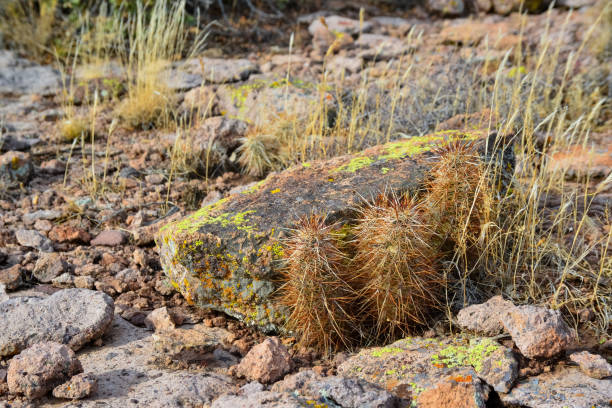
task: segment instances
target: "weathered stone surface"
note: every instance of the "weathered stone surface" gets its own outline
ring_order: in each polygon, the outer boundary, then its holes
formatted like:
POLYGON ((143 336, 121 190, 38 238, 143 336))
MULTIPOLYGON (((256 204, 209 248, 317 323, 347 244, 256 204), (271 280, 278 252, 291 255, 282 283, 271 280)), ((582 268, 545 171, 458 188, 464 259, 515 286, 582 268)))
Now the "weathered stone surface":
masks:
POLYGON ((63 344, 52 342, 44 342, 36 344, 25 350, 11 360, 7 375, 7 381, 10 393, 21 394, 30 399, 35 399, 41 397, 58 385, 63 383, 72 376, 82 371, 81 365, 74 352, 63 344))
POLYGON ((69 264, 64 260, 60 254, 56 253, 43 253, 36 262, 35 266, 32 272, 35 278, 41 282, 45 283, 49 283, 55 278, 68 271, 69 269, 69 264))
POLYGON ((60 211, 56 210, 39 210, 37 211, 31 212, 24 214, 23 219, 24 223, 28 225, 34 224, 38 220, 53 220, 61 217, 64 214, 60 211))
POLYGON ((58 71, 48 66, 41 66, 27 60, 17 57, 14 52, 4 50, 0 50, 0 94, 9 94, 16 95, 29 94, 52 95, 57 93, 61 88, 61 84, 60 75, 58 71))
POLYGON ((359 20, 350 19, 348 18, 335 15, 330 16, 314 19, 310 24, 308 29, 310 34, 314 36, 324 27, 332 32, 353 35, 357 34, 360 32, 367 32, 371 31, 373 27, 373 23, 365 20, 362 25, 361 25, 359 20))
POLYGON ((156 331, 161 331, 172 330, 176 328, 175 323, 167 308, 163 307, 154 310, 149 314, 145 320, 145 325, 148 329, 156 331))
POLYGON ((114 309, 113 301, 107 294, 83 289, 69 289, 59 291, 45 299, 34 297, 19 297, 0 303, 0 357, 13 355, 36 343, 46 341, 53 341, 65 344, 74 350, 78 349, 88 342, 101 336, 112 320, 114 309))
POLYGON ((212 403, 211 408, 234 408, 238 407, 243 408, 302 408, 308 405, 302 400, 290 393, 283 393, 268 391, 264 391, 263 386, 258 383, 249 383, 241 388, 237 394, 231 394, 223 395, 212 403))
POLYGON ((505 300, 500 296, 494 296, 485 303, 472 305, 464 308, 457 313, 457 323, 462 329, 467 330, 486 336, 495 336, 504 332, 504 327, 501 321, 503 315, 515 306, 513 303, 505 300))
POLYGON ((379 34, 370 34, 366 33, 361 35, 355 43, 356 46, 361 49, 358 53, 358 56, 367 60, 385 60, 399 57, 407 52, 409 48, 403 41, 397 38, 379 34))
POLYGON ((19 244, 23 246, 28 247, 34 248, 46 252, 53 252, 53 247, 51 241, 37 231, 31 230, 20 229, 15 232, 15 236, 19 244))
POLYGON ((359 408, 363 407, 390 408, 395 407, 399 405, 399 399, 387 391, 362 379, 346 378, 338 376, 333 376, 323 377, 310 370, 306 370, 289 376, 282 381, 276 383, 271 387, 271 391, 276 392, 283 392, 301 396, 308 400, 315 400, 323 403, 328 400, 332 400, 337 404, 346 408, 359 408))
POLYGON ((258 76, 245 83, 221 85, 217 88, 218 108, 219 112, 228 117, 245 121, 251 123, 260 123, 274 114, 278 115, 282 113, 286 115, 301 115, 306 116, 320 105, 321 100, 316 87, 313 83, 303 82, 291 83, 287 84, 286 80, 258 76))
POLYGON ((9 298, 6 292, 6 286, 5 284, 0 282, 0 303, 1 303, 9 299, 9 298))
POLYGON ((32 177, 34 172, 34 168, 30 158, 29 154, 16 151, 10 151, 1 155, 0 156, 0 180, 8 184, 9 183, 16 182, 27 183, 32 177))
POLYGON ((581 408, 606 407, 612 399, 612 379, 597 380, 585 375, 577 367, 558 368, 555 371, 524 379, 518 382, 508 394, 500 394, 501 401, 507 406, 517 406, 531 408, 555 408, 564 407, 581 408))
POLYGON ((229 347, 235 336, 230 332, 225 329, 216 327, 208 327, 203 324, 197 324, 174 329, 156 331, 153 335, 153 343, 156 351, 174 360, 181 361, 194 361, 201 360, 205 354, 209 353, 219 346, 229 347))
POLYGON ((101 232, 92 240, 91 239, 90 245, 95 246, 116 246, 121 245, 125 242, 126 236, 122 231, 116 230, 106 230, 101 232))
POLYGON ((52 393, 55 398, 71 399, 73 400, 85 398, 95 394, 98 385, 96 377, 91 374, 82 373, 72 377, 70 380, 54 388, 52 393))
POLYGON ((218 84, 247 80, 251 74, 259 72, 260 70, 258 65, 246 59, 220 59, 203 57, 199 57, 177 63, 173 69, 162 75, 162 79, 170 89, 179 90, 188 90, 202 85, 207 83, 218 84))
POLYGON ((559 311, 545 308, 528 305, 522 306, 515 306, 502 316, 502 323, 523 355, 529 358, 544 357, 551 357, 565 350, 573 344, 574 338, 573 334, 563 320, 559 311))
POLYGON ((584 373, 593 378, 600 379, 612 376, 612 365, 605 360, 602 356, 583 351, 570 354, 570 359, 574 362, 578 364, 580 368, 584 373))
MULTIPOLYGON (((388 346, 364 349, 338 366, 338 375, 360 378, 380 386, 403 398, 417 400, 425 390, 434 390, 439 387, 448 388, 466 395, 472 392, 479 394, 473 398, 477 407, 478 401, 487 401, 488 387, 482 387, 481 380, 501 390, 510 389, 518 374, 518 364, 508 349, 488 338, 475 338, 469 339, 464 337, 435 339, 427 339, 419 337, 411 337, 396 342, 388 346), (458 388, 455 384, 446 384, 454 378, 467 386, 458 388)), ((427 399, 433 398, 430 393, 427 399)))
POLYGON ((433 387, 423 390, 417 397, 414 405, 419 407, 428 408, 446 407, 463 408, 485 408, 488 397, 488 391, 486 385, 482 383, 479 379, 473 377, 473 371, 464 369, 451 376, 441 378, 433 387))
POLYGON ((19 288, 23 283, 22 272, 22 266, 18 264, 11 267, 0 270, 0 284, 4 285, 5 290, 15 290, 19 288))
POLYGON ((201 209, 190 216, 161 228, 158 238, 163 269, 173 284, 189 301, 199 306, 213 308, 265 329, 279 329, 285 323, 285 310, 269 296, 277 289, 275 260, 282 258, 283 249, 279 239, 284 231, 294 227, 298 219, 312 213, 327 214, 329 221, 349 221, 356 206, 363 204, 363 197, 374 197, 384 189, 400 192, 414 191, 419 188, 432 163, 429 152, 433 146, 446 144, 451 139, 477 139, 477 143, 483 140, 478 133, 463 133, 446 132, 399 141, 374 147, 358 154, 344 156, 325 161, 306 163, 270 176, 264 181, 243 192, 234 194, 201 209))
POLYGON ((465 4, 463 0, 427 0, 427 5, 430 11, 445 16, 456 16, 460 15, 464 13, 466 9, 465 4))
POLYGON ((270 337, 265 340, 251 349, 236 368, 236 374, 246 378, 251 381, 257 381, 261 383, 270 383, 279 379, 291 370, 291 359, 287 349, 280 341, 278 337, 270 337))

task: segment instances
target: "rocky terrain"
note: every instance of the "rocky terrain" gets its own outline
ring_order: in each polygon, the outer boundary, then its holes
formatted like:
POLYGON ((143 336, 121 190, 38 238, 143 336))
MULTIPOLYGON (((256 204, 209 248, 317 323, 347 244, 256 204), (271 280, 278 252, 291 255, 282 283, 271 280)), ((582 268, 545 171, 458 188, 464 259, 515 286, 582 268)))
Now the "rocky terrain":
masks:
MULTIPOLYGON (((285 28, 296 31, 296 44, 236 54, 212 44, 204 54, 173 62, 158 80, 177 95, 176 117, 192 117, 194 111, 207 111, 184 131, 161 126, 127 126, 114 110, 125 90, 120 86, 124 68, 107 65, 103 82, 74 69, 71 105, 65 102, 66 73, 9 49, 0 50, 0 407, 516 407, 609 407, 612 403, 612 334, 609 323, 612 268, 608 246, 596 246, 610 239, 612 144, 612 58, 581 54, 568 76, 585 78, 581 95, 598 109, 579 120, 595 122, 588 144, 575 144, 551 158, 549 168, 563 172, 566 188, 577 192, 575 218, 587 214, 586 236, 572 243, 590 248, 572 267, 584 261, 596 266, 596 285, 588 307, 553 304, 552 295, 535 304, 530 297, 499 290, 496 296, 466 296, 423 326, 397 340, 355 346, 329 354, 300 344, 299 334, 286 330, 287 308, 276 299, 278 260, 283 258, 283 243, 300 218, 320 212, 336 223, 352 218, 358 205, 386 189, 402 193, 419 191, 435 165, 434 151, 456 143, 470 143, 484 159, 498 158, 508 173, 519 172, 524 164, 510 149, 496 145, 498 113, 487 109, 468 116, 471 95, 459 94, 464 78, 503 75, 512 80, 520 69, 504 68, 514 57, 509 50, 535 49, 542 37, 553 38, 555 55, 565 62, 580 51, 601 8, 595 2, 564 0, 546 12, 533 1, 534 13, 522 15, 506 1, 429 1, 427 6, 392 15, 382 6, 357 6, 332 1, 313 14, 301 14, 285 28), (447 103, 416 99, 373 139, 366 135, 347 151, 340 151, 334 140, 322 142, 324 154, 304 146, 301 158, 276 169, 270 162, 247 172, 238 156, 251 131, 287 116, 302 118, 325 105, 340 117, 344 100, 360 100, 357 91, 365 77, 372 78, 372 95, 363 97, 365 107, 391 113, 396 103, 376 91, 403 80, 411 84, 398 90, 407 98, 434 85, 453 89, 447 103), (62 125, 90 109, 98 109, 83 138, 66 138, 62 125), (356 94, 334 92, 335 80, 356 94), (100 105, 89 103, 93 88, 100 93, 100 105), (329 82, 317 89, 321 76, 329 82), (590 196, 580 186, 592 188, 590 196)), ((564 211, 557 197, 546 197, 541 206, 549 215, 564 211)), ((545 123, 533 134, 546 146, 545 123)), ((566 83, 551 75, 550 83, 559 88, 566 83)))

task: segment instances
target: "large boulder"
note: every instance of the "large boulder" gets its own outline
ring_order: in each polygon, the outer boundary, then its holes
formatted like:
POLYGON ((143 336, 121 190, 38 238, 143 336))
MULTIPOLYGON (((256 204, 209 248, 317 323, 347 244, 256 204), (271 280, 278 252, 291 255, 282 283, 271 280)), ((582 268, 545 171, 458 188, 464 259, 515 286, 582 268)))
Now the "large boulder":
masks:
POLYGON ((197 211, 188 217, 165 226, 157 236, 162 265, 173 286, 183 294, 187 301, 200 307, 217 309, 246 322, 266 330, 280 330, 286 321, 286 311, 272 296, 278 286, 278 261, 283 258, 282 239, 301 217, 314 213, 327 215, 329 221, 350 222, 354 216, 356 207, 363 204, 363 200, 376 196, 385 189, 402 193, 419 190, 433 162, 431 151, 434 147, 444 145, 453 140, 474 140, 477 145, 484 145, 484 133, 443 132, 404 140, 374 147, 354 155, 347 155, 329 160, 304 163, 282 172, 270 175, 267 179, 244 191, 229 196, 197 211))
POLYGON ((109 296, 103 293, 84 289, 66 289, 58 292, 44 299, 36 297, 19 297, 10 299, 0 303, 0 357, 10 356, 18 353, 30 346, 39 342, 52 341, 65 344, 76 351, 91 340, 99 338, 104 332, 111 322, 114 314, 114 302, 109 296))

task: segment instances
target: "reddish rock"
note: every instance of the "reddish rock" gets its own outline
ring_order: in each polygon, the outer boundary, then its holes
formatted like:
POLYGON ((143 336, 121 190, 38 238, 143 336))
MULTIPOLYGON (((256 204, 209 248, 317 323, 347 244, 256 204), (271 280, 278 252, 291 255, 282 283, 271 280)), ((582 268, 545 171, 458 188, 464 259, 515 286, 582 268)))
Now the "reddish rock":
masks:
POLYGON ((74 400, 88 397, 96 393, 98 384, 96 378, 90 374, 81 373, 72 377, 70 380, 65 383, 54 388, 52 393, 55 398, 71 399, 74 400))
POLYGON ((49 232, 48 237, 55 242, 64 243, 68 242, 73 243, 89 243, 91 237, 89 233, 83 230, 67 225, 60 225, 56 226, 49 232))
POLYGON ((158 331, 162 331, 175 329, 176 327, 175 323, 167 308, 163 307, 154 310, 148 315, 144 321, 146 327, 151 330, 158 331))
POLYGON ((81 365, 74 352, 65 345, 53 342, 38 343, 22 352, 11 360, 7 375, 7 381, 10 393, 20 394, 31 400, 41 397, 58 385, 64 382, 74 375, 82 371, 81 365))
POLYGON ((577 352, 570 355, 570 360, 578 364, 580 368, 584 373, 593 378, 600 379, 612 376, 612 365, 606 361, 606 359, 601 356, 584 351, 582 352, 577 352))
POLYGON ((122 245, 125 241, 125 237, 124 233, 118 230, 105 230, 96 236, 90 243, 93 246, 117 246, 122 245))
POLYGON ((18 264, 8 268, 0 270, 0 284, 4 284, 7 290, 15 290, 21 286, 23 282, 22 277, 22 267, 18 264))
POLYGON ((500 296, 496 296, 481 304, 472 305, 462 309, 457 315, 457 323, 463 329, 487 336, 496 336, 504 331, 504 327, 501 321, 503 316, 511 309, 515 307, 513 303, 505 300, 500 296))
POLYGON ((277 337, 269 337, 263 342, 253 347, 236 368, 236 374, 250 381, 258 381, 261 383, 272 383, 281 378, 291 370, 291 359, 286 347, 280 341, 277 337))
POLYGON ((485 408, 488 397, 487 386, 469 372, 458 373, 439 382, 435 387, 426 390, 420 393, 416 400, 418 406, 424 408, 438 408, 442 407, 465 408, 485 408))
POLYGON ((61 255, 57 253, 43 253, 36 262, 36 263, 32 272, 35 278, 39 281, 47 284, 57 277, 71 269, 68 263, 62 259, 61 255))
POLYGON ((559 311, 528 305, 511 308, 508 312, 502 316, 502 322, 505 328, 511 336, 521 353, 528 358, 536 358, 541 357, 548 358, 558 354, 567 349, 573 344, 573 334, 563 320, 559 311))

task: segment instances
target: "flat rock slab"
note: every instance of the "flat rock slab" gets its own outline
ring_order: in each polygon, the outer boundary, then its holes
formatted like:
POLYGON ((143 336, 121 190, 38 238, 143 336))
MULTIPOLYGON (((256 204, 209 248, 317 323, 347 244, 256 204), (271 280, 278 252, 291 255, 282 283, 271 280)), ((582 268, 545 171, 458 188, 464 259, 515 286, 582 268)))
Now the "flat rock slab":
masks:
POLYGON ((60 75, 58 71, 48 66, 41 66, 30 61, 17 57, 14 52, 0 50, 0 94, 20 95, 27 94, 39 94, 44 96, 56 94, 61 89, 61 84, 60 75))
POLYGON ((579 408, 608 407, 612 398, 612 379, 595 379, 588 376, 575 367, 559 368, 552 372, 522 380, 507 394, 500 394, 501 401, 508 406, 518 406, 532 408, 551 408, 566 407, 579 408))
POLYGON ((415 337, 408 337, 387 346, 364 349, 338 366, 338 375, 359 378, 378 385, 403 398, 417 400, 423 392, 436 389, 448 381, 465 384, 471 384, 471 388, 482 391, 481 399, 486 402, 488 387, 483 388, 480 383, 486 383, 500 391, 509 391, 518 374, 518 364, 508 349, 489 338, 474 338, 470 339, 463 337, 438 339, 415 337))
POLYGON ((246 59, 221 59, 201 57, 202 58, 194 58, 177 63, 173 69, 163 75, 163 80, 170 89, 179 90, 188 90, 206 84, 219 84, 247 80, 251 74, 259 72, 260 70, 258 65, 246 59))
POLYGON ((98 381, 97 392, 87 399, 68 404, 64 401, 46 399, 41 404, 41 408, 57 407, 94 408, 102 406, 112 408, 139 407, 161 408, 163 407, 176 408, 209 406, 220 394, 236 391, 230 377, 208 372, 172 371, 149 364, 152 356, 156 355, 153 339, 150 332, 145 329, 134 326, 120 317, 116 316, 103 338, 104 346, 88 348, 81 351, 78 356, 85 372, 94 374, 98 381))
POLYGON ((101 336, 112 321, 114 310, 114 302, 109 296, 101 292, 84 289, 65 289, 57 292, 47 298, 33 297, 16 297, 0 303, 0 357, 11 356, 38 342, 52 341, 68 345, 72 350, 77 350, 88 342, 101 336))
POLYGON ((278 260, 283 258, 283 248, 280 240, 299 219, 312 213, 326 214, 329 221, 351 222, 357 206, 387 189, 402 193, 419 189, 432 164, 431 148, 447 144, 451 140, 476 140, 477 145, 485 139, 481 133, 465 133, 448 131, 404 140, 374 147, 357 154, 338 157, 330 160, 305 163, 269 177, 251 188, 218 201, 177 222, 169 224, 160 230, 157 241, 160 248, 162 267, 172 283, 192 304, 221 311, 265 330, 281 330, 286 318, 286 310, 279 306, 272 296, 278 286, 278 260))

